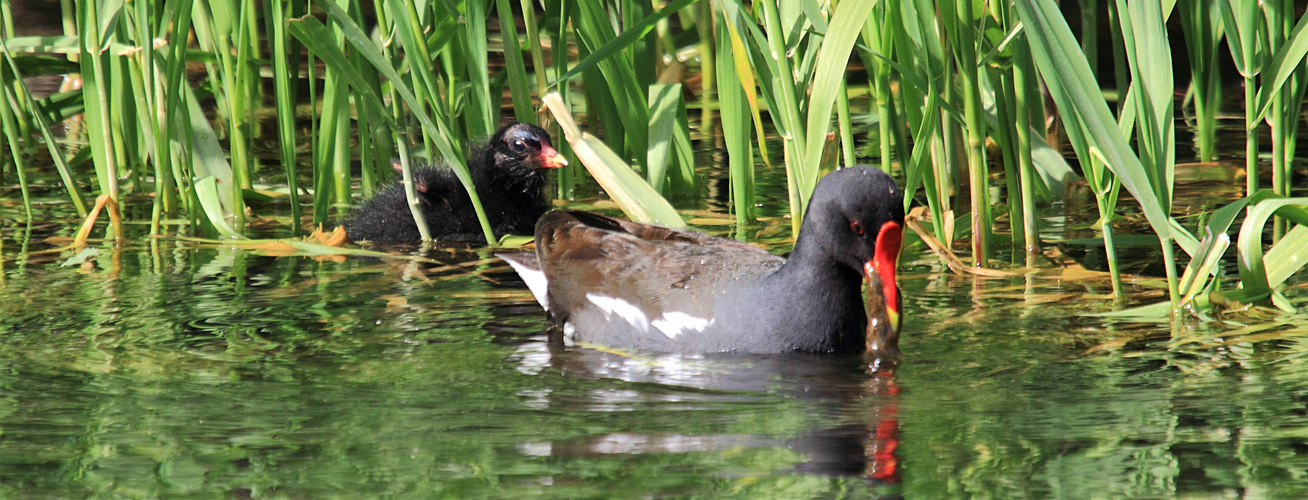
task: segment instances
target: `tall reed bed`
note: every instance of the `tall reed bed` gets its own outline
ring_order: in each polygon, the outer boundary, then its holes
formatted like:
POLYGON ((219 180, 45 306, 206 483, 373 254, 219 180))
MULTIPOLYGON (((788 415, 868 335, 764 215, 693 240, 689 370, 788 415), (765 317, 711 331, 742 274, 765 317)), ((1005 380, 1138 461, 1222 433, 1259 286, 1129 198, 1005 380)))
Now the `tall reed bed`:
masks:
POLYGON ((759 203, 786 203, 796 232, 813 186, 825 170, 856 163, 854 123, 874 122, 878 146, 868 161, 894 173, 924 203, 932 236, 948 245, 965 240, 975 267, 1004 265, 992 250, 996 221, 1006 221, 1014 248, 1025 250, 1027 267, 1041 250, 1036 208, 1062 197, 1064 184, 1081 177, 1097 199, 1098 223, 1118 295, 1122 294, 1113 229, 1122 188, 1141 206, 1165 257, 1171 310, 1205 301, 1217 287, 1230 226, 1245 212, 1237 240, 1240 287, 1220 297, 1292 307, 1276 288, 1308 260, 1305 200, 1289 198, 1308 38, 1291 2, 1235 0, 1165 3, 1120 0, 1084 3, 1079 41, 1053 1, 862 0, 777 2, 699 1, 453 0, 131 2, 108 0, 65 4, 66 34, 56 37, 15 37, 4 0, 3 105, 5 183, 18 183, 23 203, 30 203, 26 174, 32 155, 50 154, 79 213, 87 214, 87 189, 119 206, 122 193, 149 194, 154 235, 164 220, 187 219, 195 231, 238 238, 245 234, 252 199, 286 198, 292 232, 339 221, 357 199, 389 181, 393 157, 411 196, 414 157, 448 162, 473 196, 488 244, 495 244, 464 166, 468 139, 488 136, 503 119, 541 122, 544 95, 555 94, 554 115, 582 114, 588 134, 570 126, 564 133, 588 170, 571 167, 559 175, 559 193, 567 197, 586 171, 595 176, 633 218, 681 223, 662 196, 695 185, 691 124, 708 140, 722 134, 735 217, 746 225, 759 203), (1199 160, 1222 158, 1213 140, 1221 89, 1216 54, 1226 45, 1244 82, 1246 197, 1186 228, 1171 209, 1177 156, 1175 117, 1193 115, 1199 160), (67 157, 48 133, 50 124, 77 114, 86 130, 86 153, 67 157), (83 87, 33 100, 21 76, 79 72, 83 87), (762 171, 786 176, 786 200, 759 200, 753 187, 762 171), (1260 128, 1271 129, 1271 182, 1259 178, 1260 128), (1113 54, 1113 75, 1098 75, 1101 27, 1113 54), (1187 64, 1192 80, 1180 102, 1170 67, 1187 64), (276 112, 275 138, 259 137, 258 115, 276 112), (277 167, 255 157, 257 143, 275 141, 277 167), (1059 134, 1073 148, 1071 163, 1043 139, 1059 134), (1171 17, 1182 26, 1184 49, 1172 46, 1166 27, 1171 17), (756 160, 781 159, 784 169, 756 169, 756 160), (78 178, 81 161, 94 165, 94 178, 78 178), (1273 245, 1262 244, 1264 222, 1271 220, 1273 245), (275 187, 258 182, 274 172, 286 180, 275 187), (763 139, 776 137, 782 151, 769 151, 763 139))

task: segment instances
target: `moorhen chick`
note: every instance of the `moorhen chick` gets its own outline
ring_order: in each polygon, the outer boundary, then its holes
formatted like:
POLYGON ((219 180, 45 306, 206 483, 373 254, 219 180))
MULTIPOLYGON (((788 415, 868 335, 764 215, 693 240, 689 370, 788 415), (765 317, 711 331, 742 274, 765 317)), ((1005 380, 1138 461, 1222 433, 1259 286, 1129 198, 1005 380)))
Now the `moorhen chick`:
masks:
POLYGON ((761 353, 804 352, 849 353, 870 349, 892 351, 898 338, 900 299, 895 277, 904 217, 902 192, 889 175, 877 169, 859 166, 830 173, 817 184, 791 255, 786 260, 751 245, 691 231, 622 221, 586 212, 554 211, 541 218, 535 229, 536 252, 499 255, 515 268, 568 342, 595 344, 626 349, 689 353, 732 352, 761 353), (860 286, 865 278, 876 288, 869 296, 882 302, 864 310, 860 286))
MULTIPOLYGON (((467 163, 470 175, 494 234, 498 237, 508 234, 530 234, 536 222, 551 206, 543 190, 547 183, 546 170, 567 165, 566 161, 553 147, 545 130, 527 123, 515 123, 499 129, 483 146, 474 149, 467 163)), ((465 188, 450 168, 437 166, 423 166, 414 170, 413 174, 421 208, 433 240, 451 242, 484 242, 484 236, 465 188)), ((351 241, 369 241, 380 244, 415 243, 420 242, 420 234, 414 221, 401 183, 397 183, 366 201, 344 225, 346 234, 351 241)))

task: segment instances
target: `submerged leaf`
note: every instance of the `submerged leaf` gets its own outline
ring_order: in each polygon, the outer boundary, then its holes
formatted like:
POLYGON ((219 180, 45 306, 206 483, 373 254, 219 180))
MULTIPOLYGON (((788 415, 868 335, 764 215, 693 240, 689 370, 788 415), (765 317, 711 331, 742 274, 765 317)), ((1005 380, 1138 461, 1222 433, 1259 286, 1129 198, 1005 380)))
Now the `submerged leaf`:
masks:
POLYGON ((86 247, 60 264, 60 267, 69 267, 79 265, 98 256, 99 252, 98 248, 94 247, 86 247))
POLYGON ((1149 321, 1157 321, 1169 319, 1172 310, 1170 302, 1160 302, 1156 303, 1113 311, 1084 313, 1088 316, 1112 318, 1125 318, 1149 321))
POLYGON ((515 248, 520 248, 534 241, 534 237, 523 235, 515 235, 507 234, 500 238, 497 246, 501 248, 506 248, 510 249, 515 248))

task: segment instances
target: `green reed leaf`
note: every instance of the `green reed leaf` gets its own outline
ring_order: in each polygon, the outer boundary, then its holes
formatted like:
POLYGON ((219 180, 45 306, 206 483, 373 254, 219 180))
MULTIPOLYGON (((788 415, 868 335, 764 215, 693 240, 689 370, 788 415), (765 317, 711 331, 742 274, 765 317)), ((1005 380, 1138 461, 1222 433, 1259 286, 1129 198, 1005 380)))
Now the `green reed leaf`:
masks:
POLYGON ((756 96, 745 94, 755 90, 752 80, 747 84, 741 83, 744 78, 752 78, 749 68, 749 63, 738 35, 730 23, 724 19, 725 13, 718 10, 715 15, 717 51, 716 80, 721 128, 726 149, 734 212, 739 225, 753 219, 755 199, 754 186, 754 154, 750 142, 751 135, 750 120, 751 112, 757 120, 758 112, 756 96), (748 75, 740 75, 742 65, 748 75))
MULTIPOLYGON (((1276 214, 1298 224, 1308 224, 1308 198, 1289 198, 1267 199, 1257 203, 1250 209, 1241 227, 1237 243, 1239 254, 1239 269, 1242 288, 1254 293, 1271 290, 1281 284, 1270 279, 1266 269, 1267 265, 1262 245, 1263 228, 1269 218, 1276 214)), ((1296 251, 1286 254, 1301 262, 1308 262, 1308 246, 1299 246, 1296 251)), ((1296 262, 1297 267, 1281 268, 1279 263, 1277 276, 1282 280, 1294 272, 1286 269, 1298 270, 1303 265, 1296 262)))
MULTIPOLYGON (((72 36, 54 35, 56 36, 20 36, 6 39, 6 45, 9 51, 17 53, 25 52, 36 53, 78 54, 80 41, 78 37, 72 36)), ((121 56, 136 52, 139 48, 127 44, 114 42, 105 47, 108 54, 114 56, 121 56)))
POLYGON ((513 107, 515 119, 521 122, 536 123, 535 116, 532 107, 530 93, 525 65, 519 43, 517 30, 514 21, 513 11, 508 0, 496 0, 496 10, 500 23, 504 59, 513 107))
MULTIPOLYGON (((14 84, 26 103, 26 107, 33 111, 31 118, 36 128, 41 134, 46 146, 79 217, 85 218, 89 212, 80 188, 73 178, 71 169, 51 131, 50 122, 62 119, 52 117, 48 107, 33 99, 24 80, 25 74, 17 63, 18 58, 13 57, 7 48, 8 40, 0 40, 0 50, 11 74, 16 76, 14 84)), ((23 170, 19 167, 20 187, 24 194, 25 209, 30 218, 30 204, 27 194, 27 184, 24 179, 23 170)), ((5 135, 9 138, 15 139, 21 135, 21 130, 6 130, 5 135)), ((0 101, 0 106, 18 110, 17 103, 4 102, 0 101)), ((71 92, 67 95, 75 96, 80 104, 81 92, 71 92)), ((13 151, 14 158, 18 158, 18 151, 13 151)), ((54 96, 41 100, 49 102, 54 96)), ((81 149, 89 154, 89 147, 81 149)), ((67 116, 63 113, 56 113, 60 117, 67 116)))
POLYGON ((1263 73, 1271 77, 1264 79, 1258 89, 1257 96, 1257 114, 1254 122, 1262 121, 1272 104, 1274 96, 1278 95, 1285 84, 1295 73, 1303 75, 1303 68, 1302 63, 1308 51, 1308 15, 1304 15, 1300 20, 1286 42, 1273 56, 1271 62, 1263 73))
POLYGON ((244 237, 231 228, 226 222, 221 200, 224 198, 219 195, 218 180, 212 176, 207 176, 197 180, 195 184, 196 194, 203 208, 206 219, 220 234, 226 237, 236 239, 244 239, 244 237))
POLYGON ((1128 61, 1132 71, 1132 85, 1136 114, 1141 118, 1138 145, 1139 157, 1156 195, 1162 203, 1165 211, 1170 211, 1175 160, 1174 115, 1174 86, 1171 71, 1157 71, 1157 68, 1172 68, 1171 52, 1160 6, 1155 2, 1134 2, 1129 5, 1123 0, 1118 0, 1119 11, 1128 13, 1121 18, 1128 61))
POLYGON ((844 69, 848 64, 850 53, 861 32, 862 27, 877 0, 844 0, 835 7, 830 25, 822 42, 815 66, 814 78, 807 108, 806 125, 807 138, 803 169, 800 173, 801 199, 806 204, 817 181, 819 166, 826 135, 830 129, 833 106, 845 73, 844 69))
POLYGON ((554 87, 571 79, 624 49, 653 30, 659 22, 695 2, 697 0, 675 0, 652 14, 644 18, 636 26, 627 26, 625 30, 610 41, 591 51, 590 55, 584 58, 563 74, 558 76, 549 86, 554 87))
POLYGON ((1238 72, 1246 78, 1251 78, 1259 74, 1261 70, 1262 49, 1259 44, 1259 38, 1264 19, 1258 6, 1259 0, 1217 0, 1226 36, 1226 40, 1238 72))
POLYGON ((1290 277, 1308 264, 1308 226, 1301 223, 1287 232, 1275 245, 1264 254, 1263 258, 1269 286, 1277 287, 1284 283, 1290 277))
MULTIPOLYGON (((1111 114, 1076 40, 1052 0, 1019 0, 1017 5, 1025 25, 1038 68, 1048 83, 1064 121, 1068 123, 1080 123, 1084 130, 1088 144, 1099 151, 1107 167, 1121 179, 1122 184, 1139 202, 1151 226, 1162 240, 1172 239, 1174 231, 1164 204, 1157 196, 1149 175, 1129 145, 1111 114)), ((1082 158, 1083 164, 1091 158, 1082 158)))
POLYGON ((647 174, 646 179, 655 192, 662 193, 667 176, 668 164, 672 160, 673 130, 676 124, 678 104, 681 98, 681 84, 650 86, 649 99, 650 116, 648 149, 646 162, 647 174))
MULTIPOLYGON (((1217 277, 1217 264, 1230 244, 1228 230, 1235 219, 1245 208, 1251 200, 1262 199, 1259 197, 1244 197, 1213 212, 1203 230, 1203 239, 1199 241, 1195 249, 1187 251, 1192 255, 1191 262, 1187 266, 1180 281, 1179 292, 1182 296, 1181 306, 1183 306, 1192 301, 1197 294, 1204 289, 1209 276, 1217 277)), ((1270 192, 1264 191, 1263 196, 1270 195, 1270 192)))
MULTIPOLYGON (((208 119, 189 85, 183 85, 181 93, 187 115, 183 120, 173 121, 173 129, 170 138, 174 142, 171 147, 176 151, 186 151, 182 143, 182 135, 190 137, 190 162, 195 179, 210 177, 215 178, 215 183, 226 189, 233 185, 233 174, 217 136, 210 125, 208 119)), ((222 197, 220 205, 222 215, 231 215, 233 210, 228 197, 222 197)))
POLYGON ((580 130, 567 107, 557 93, 551 93, 543 98, 562 130, 577 157, 601 186, 619 205, 627 216, 637 222, 658 224, 671 227, 685 227, 685 223, 669 203, 599 139, 580 130))

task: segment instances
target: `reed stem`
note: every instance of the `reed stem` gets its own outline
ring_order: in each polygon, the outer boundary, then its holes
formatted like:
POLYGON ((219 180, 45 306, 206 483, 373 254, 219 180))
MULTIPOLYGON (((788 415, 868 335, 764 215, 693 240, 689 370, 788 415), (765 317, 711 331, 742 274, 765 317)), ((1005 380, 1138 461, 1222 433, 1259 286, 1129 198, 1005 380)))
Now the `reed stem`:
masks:
POLYGON ((989 256, 991 222, 987 170, 984 152, 986 129, 980 95, 979 73, 976 67, 976 50, 971 38, 972 2, 961 0, 956 3, 957 24, 961 28, 956 30, 954 44, 958 53, 959 74, 963 98, 966 130, 966 149, 971 199, 971 226, 974 267, 985 267, 989 256))
POLYGON ((1256 82, 1254 76, 1248 76, 1244 78, 1245 108, 1245 123, 1246 141, 1245 145, 1246 167, 1246 196, 1251 196, 1258 190, 1258 169, 1257 165, 1258 159, 1258 123, 1255 119, 1257 105, 1256 100, 1256 82))
POLYGON ((285 0, 269 0, 265 7, 269 10, 265 16, 267 23, 266 29, 271 39, 273 63, 273 80, 276 102, 280 160, 286 177, 291 217, 291 231, 296 234, 300 233, 301 213, 298 182, 296 172, 296 157, 294 127, 295 123, 295 92, 293 84, 296 80, 291 72, 290 55, 292 45, 285 30, 286 11, 288 7, 285 0))
MULTIPOLYGON (((794 82, 790 77, 776 78, 776 89, 777 95, 774 101, 780 109, 770 111, 779 114, 784 148, 783 155, 785 161, 791 218, 792 234, 798 235, 804 212, 804 198, 798 186, 798 180, 803 160, 803 152, 807 150, 804 129, 799 116, 797 94, 794 82)), ((793 75, 792 71, 776 4, 772 2, 762 2, 764 23, 769 52, 765 57, 771 58, 777 69, 778 75, 793 75)))
POLYGON ((1034 79, 1035 73, 1028 44, 1024 38, 1016 42, 1015 47, 1013 75, 1014 79, 1015 115, 1015 123, 1020 182, 1025 250, 1029 258, 1042 252, 1035 206, 1034 181, 1034 167, 1031 153, 1030 98, 1039 93, 1034 91, 1034 79))
POLYGON ((1114 233, 1111 222, 1114 216, 1113 206, 1107 203, 1108 196, 1100 196, 1097 201, 1100 217, 1100 228, 1105 247, 1105 258, 1108 264, 1114 297, 1119 301, 1125 299, 1117 253, 1114 241, 1114 233))
MULTIPOLYGON (((14 111, 17 107, 12 88, 7 85, 0 85, 0 92, 5 97, 4 102, 0 102, 0 124, 3 128, 6 144, 9 150, 7 157, 11 159, 19 184, 26 221, 30 224, 33 218, 31 198, 26 174, 26 170, 19 138, 21 137, 14 111)), ((0 76, 10 71, 6 70, 0 70, 0 76)), ((7 49, 4 55, 8 58, 7 49)))

